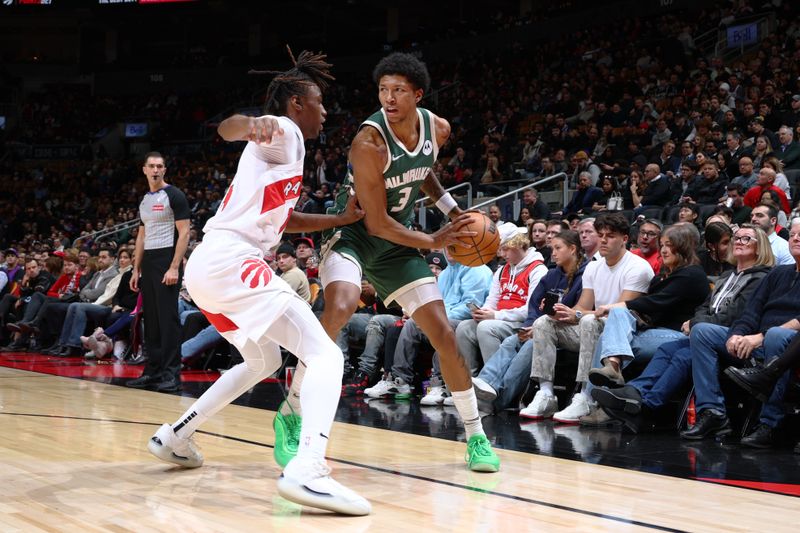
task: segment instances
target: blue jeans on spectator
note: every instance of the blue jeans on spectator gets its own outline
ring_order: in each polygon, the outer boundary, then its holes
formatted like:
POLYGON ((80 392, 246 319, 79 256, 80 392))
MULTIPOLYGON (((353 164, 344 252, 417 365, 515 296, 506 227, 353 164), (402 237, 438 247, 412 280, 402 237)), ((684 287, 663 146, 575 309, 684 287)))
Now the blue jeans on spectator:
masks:
MULTIPOLYGON (((622 308, 614 308, 610 312, 595 353, 591 368, 600 368, 604 359, 611 356, 622 357, 622 367, 627 366, 635 357, 646 361, 652 358, 658 348, 664 343, 680 339, 685 336, 681 332, 666 328, 654 328, 638 331, 635 317, 629 310, 622 308)), ((587 383, 587 391, 592 389, 591 383, 587 383)))
POLYGON ((185 360, 213 346, 224 339, 213 325, 209 325, 191 338, 182 343, 181 348, 181 359, 185 360))
MULTIPOLYGON (((729 354, 725 345, 729 336, 729 328, 717 325, 704 323, 693 327, 690 334, 692 357, 692 373, 695 389, 697 411, 713 409, 725 414, 725 400, 720 388, 719 380, 720 360, 738 365, 742 361, 729 354)), ((751 352, 751 357, 767 361, 782 354, 785 348, 798 332, 787 328, 773 327, 766 332, 762 346, 751 352)), ((760 421, 773 428, 777 426, 784 416, 782 402, 785 391, 790 375, 788 370, 777 383, 767 403, 763 405, 760 415, 760 421)))
POLYGON ((69 305, 64 323, 62 327, 59 342, 62 346, 81 347, 80 337, 84 332, 89 319, 93 320, 95 323, 100 324, 111 314, 111 307, 87 303, 76 302, 69 305))
POLYGON ((521 344, 517 335, 513 334, 505 339, 497 352, 491 356, 477 376, 494 388, 497 393, 497 397, 493 403, 496 409, 501 410, 511 407, 523 392, 530 378, 532 359, 533 341, 529 340, 521 344))
POLYGON ((134 315, 131 314, 131 312, 124 312, 118 319, 114 321, 112 325, 105 329, 104 332, 107 336, 113 338, 119 333, 128 327, 132 323, 134 319, 134 315))
POLYGON ((691 364, 692 360, 689 337, 684 338, 661 345, 657 350, 641 375, 627 383, 637 389, 642 397, 642 403, 651 409, 657 409, 665 405, 680 388, 684 384, 691 378, 691 364))
POLYGON ((178 298, 178 308, 180 324, 183 326, 185 324, 186 318, 189 314, 200 312, 198 308, 191 303, 187 301, 182 298, 178 298))

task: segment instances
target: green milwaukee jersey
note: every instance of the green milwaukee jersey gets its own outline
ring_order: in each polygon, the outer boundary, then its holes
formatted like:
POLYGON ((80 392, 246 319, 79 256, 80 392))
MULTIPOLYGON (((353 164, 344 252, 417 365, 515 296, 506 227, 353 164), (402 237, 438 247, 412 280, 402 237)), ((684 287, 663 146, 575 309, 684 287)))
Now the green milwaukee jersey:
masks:
MULTIPOLYGON (((432 113, 425 109, 417 108, 420 126, 420 136, 416 147, 411 152, 398 140, 388 124, 383 108, 376 112, 363 122, 361 127, 370 126, 379 131, 386 145, 388 154, 383 173, 388 215, 406 227, 411 223, 414 215, 414 202, 417 200, 420 188, 436 160, 438 152, 432 113)), ((348 197, 352 194, 353 184, 352 166, 348 164, 348 174, 344 185, 337 195, 335 205, 330 212, 335 213, 342 212, 345 208, 348 197)))
MULTIPOLYGON (((369 234, 362 219, 347 226, 324 231, 322 248, 323 262, 331 250, 356 263, 364 276, 371 282, 386 305, 392 302, 396 296, 409 288, 424 283, 435 283, 435 278, 418 250, 402 246, 369 234)), ((411 224, 414 214, 414 203, 422 186, 436 159, 438 151, 432 113, 418 107, 420 137, 416 147, 410 152, 398 141, 388 124, 383 110, 374 113, 362 125, 376 128, 386 144, 388 153, 383 172, 384 184, 387 201, 387 212, 390 217, 407 227, 411 224)), ((338 213, 345 210, 348 198, 354 193, 352 167, 350 166, 346 182, 337 195, 335 205, 328 209, 328 213, 338 213)))

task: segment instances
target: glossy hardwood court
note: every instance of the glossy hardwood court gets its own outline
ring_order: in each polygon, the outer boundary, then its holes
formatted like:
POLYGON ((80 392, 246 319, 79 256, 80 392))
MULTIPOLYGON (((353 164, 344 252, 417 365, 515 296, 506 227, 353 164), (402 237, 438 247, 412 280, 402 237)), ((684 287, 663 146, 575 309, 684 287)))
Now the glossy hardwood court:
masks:
POLYGON ((174 420, 194 399, 187 397, 127 389, 121 386, 0 367, 0 531, 165 531, 169 532, 240 531, 577 531, 687 530, 696 531, 795 531, 800 519, 800 498, 511 450, 498 450, 504 465, 498 474, 475 474, 466 470, 462 458, 464 443, 339 422, 335 423, 328 455, 337 479, 369 498, 374 506, 371 517, 347 518, 301 508, 278 497, 273 483, 280 472, 272 458, 272 411, 236 405, 229 406, 207 424, 196 438, 206 457, 203 468, 185 471, 160 462, 146 452, 146 441, 161 423, 174 420))

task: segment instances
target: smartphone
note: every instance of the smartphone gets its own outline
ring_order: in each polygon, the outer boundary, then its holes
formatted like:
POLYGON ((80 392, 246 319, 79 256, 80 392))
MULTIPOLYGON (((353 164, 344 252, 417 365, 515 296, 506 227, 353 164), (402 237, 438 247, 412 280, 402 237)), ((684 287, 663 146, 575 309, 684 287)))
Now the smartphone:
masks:
POLYGON ((471 312, 474 312, 479 310, 479 307, 473 302, 471 302, 467 304, 467 306, 471 312))

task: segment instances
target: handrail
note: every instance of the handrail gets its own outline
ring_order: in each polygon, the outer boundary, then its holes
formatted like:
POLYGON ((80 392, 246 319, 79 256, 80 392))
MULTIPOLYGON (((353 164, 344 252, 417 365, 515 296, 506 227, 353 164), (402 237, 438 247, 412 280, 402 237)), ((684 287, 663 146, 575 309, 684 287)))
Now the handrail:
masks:
POLYGON ((100 238, 115 234, 139 225, 141 220, 137 218, 128 221, 122 222, 111 227, 96 231, 87 235, 83 235, 78 237, 73 241, 72 246, 77 247, 79 241, 86 240, 96 240, 100 238))
MULTIPOLYGON (((550 176, 546 177, 524 186, 473 206, 474 209, 479 209, 488 205, 490 205, 501 199, 517 195, 521 191, 533 188, 540 184, 552 181, 558 179, 564 179, 564 186, 562 192, 563 206, 567 205, 568 201, 568 181, 570 177, 566 172, 560 172, 550 176)), ((514 219, 516 220, 519 215, 519 199, 517 198, 514 203, 514 219)))
MULTIPOLYGON (((452 187, 445 189, 445 192, 450 192, 463 187, 467 187, 467 209, 471 209, 472 199, 472 186, 470 182, 463 182, 452 187)), ((419 210, 418 223, 424 228, 426 225, 426 216, 427 210, 423 208, 419 210)), ((415 204, 423 204, 427 200, 431 198, 427 195, 426 197, 416 200, 415 204)))

